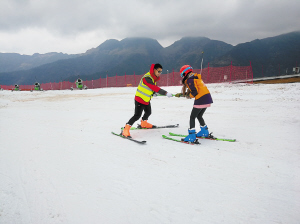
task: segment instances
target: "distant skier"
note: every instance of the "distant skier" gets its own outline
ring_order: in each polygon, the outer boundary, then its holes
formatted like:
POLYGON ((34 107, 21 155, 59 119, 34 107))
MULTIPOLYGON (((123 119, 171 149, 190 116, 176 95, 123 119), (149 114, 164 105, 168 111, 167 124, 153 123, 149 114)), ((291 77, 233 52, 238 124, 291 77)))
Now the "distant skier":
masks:
POLYGON ((162 68, 163 68, 161 64, 151 64, 150 71, 143 76, 137 88, 135 96, 135 110, 134 114, 126 124, 121 134, 126 137, 130 137, 130 129, 133 124, 141 117, 143 110, 144 114, 141 121, 141 128, 153 128, 153 125, 147 122, 148 119, 151 114, 151 107, 150 100, 156 93, 170 97, 174 95, 166 91, 157 86, 156 82, 160 80, 160 76, 162 72, 162 68))
POLYGON ((208 89, 202 79, 200 74, 193 73, 193 68, 189 65, 183 65, 180 70, 180 74, 183 79, 182 82, 183 86, 182 90, 182 94, 188 98, 195 98, 194 105, 190 117, 190 127, 188 130, 189 135, 183 139, 188 142, 196 142, 196 137, 208 137, 209 133, 208 128, 203 118, 203 115, 208 107, 210 107, 213 102, 211 95, 208 89), (195 119, 197 118, 200 124, 200 130, 196 135, 195 124, 195 119))

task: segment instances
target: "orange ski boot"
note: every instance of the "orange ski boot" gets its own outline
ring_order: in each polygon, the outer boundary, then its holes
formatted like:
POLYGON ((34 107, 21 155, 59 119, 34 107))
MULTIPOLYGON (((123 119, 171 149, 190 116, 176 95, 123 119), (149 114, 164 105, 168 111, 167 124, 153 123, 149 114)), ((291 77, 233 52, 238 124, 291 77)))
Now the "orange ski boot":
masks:
POLYGON ((147 122, 147 120, 141 120, 141 127, 144 128, 150 128, 148 129, 153 128, 153 125, 147 122))
POLYGON ((122 132, 122 135, 126 137, 131 137, 130 134, 129 129, 130 131, 131 126, 127 124, 126 124, 122 132))

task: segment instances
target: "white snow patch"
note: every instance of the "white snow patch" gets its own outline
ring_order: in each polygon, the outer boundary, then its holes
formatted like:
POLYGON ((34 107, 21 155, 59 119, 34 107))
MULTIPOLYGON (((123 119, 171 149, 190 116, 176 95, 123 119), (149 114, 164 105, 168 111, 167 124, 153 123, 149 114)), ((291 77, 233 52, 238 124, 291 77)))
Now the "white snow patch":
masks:
MULTIPOLYGON (((300 83, 291 84, 259 84, 255 85, 239 84, 208 84, 214 101, 212 107, 208 108, 204 116, 209 129, 217 137, 236 138, 238 142, 222 142, 200 139, 201 145, 187 145, 163 139, 161 135, 171 131, 184 134, 187 132, 193 101, 182 98, 155 97, 152 101, 152 114, 148 121, 155 125, 180 124, 179 128, 173 129, 139 130, 131 131, 132 138, 148 141, 145 146, 111 135, 111 131, 119 132, 134 112, 134 96, 136 88, 110 88, 76 91, 19 92, 0 91, 0 223, 7 224, 36 224, 45 223, 94 224, 103 223, 107 224, 198 223, 204 224, 227 223, 251 223, 264 224, 279 223, 298 224, 300 220, 300 83)), ((180 92, 181 87, 162 87, 173 93, 180 92)))

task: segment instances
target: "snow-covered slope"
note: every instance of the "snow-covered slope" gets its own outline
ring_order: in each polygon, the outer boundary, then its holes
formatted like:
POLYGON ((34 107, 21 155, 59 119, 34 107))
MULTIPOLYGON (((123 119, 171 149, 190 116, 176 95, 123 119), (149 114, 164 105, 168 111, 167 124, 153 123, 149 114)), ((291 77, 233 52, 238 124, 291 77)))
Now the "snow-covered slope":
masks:
MULTIPOLYGON (((147 145, 140 145, 113 135, 111 131, 119 132, 133 114, 135 88, 114 88, 74 91, 18 92, 0 91, 0 224, 39 224, 43 223, 94 224, 122 224, 199 223, 203 224, 230 223, 255 223, 260 224, 279 223, 298 224, 300 219, 300 121, 299 117, 300 105, 300 83, 288 84, 260 85, 232 84, 208 84, 214 101, 212 107, 207 110, 204 117, 209 129, 216 137, 236 138, 238 142, 220 142, 200 139, 201 145, 188 145, 163 139, 161 135, 170 131, 186 134, 193 102, 184 98, 169 98, 161 96, 152 99, 152 114, 148 121, 155 125, 180 124, 179 128, 173 129, 139 130, 130 131, 133 138, 147 141, 147 145)), ((162 87, 173 93, 180 92, 181 87, 162 87)))

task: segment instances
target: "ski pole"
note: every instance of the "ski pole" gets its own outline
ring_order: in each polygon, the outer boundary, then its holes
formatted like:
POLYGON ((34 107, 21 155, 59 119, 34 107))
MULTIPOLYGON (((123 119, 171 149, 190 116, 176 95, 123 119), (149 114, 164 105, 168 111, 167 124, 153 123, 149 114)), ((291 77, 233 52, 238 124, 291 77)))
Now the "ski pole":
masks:
POLYGON ((202 50, 202 56, 201 65, 201 69, 200 74, 202 74, 202 70, 203 60, 203 56, 204 52, 202 50))

